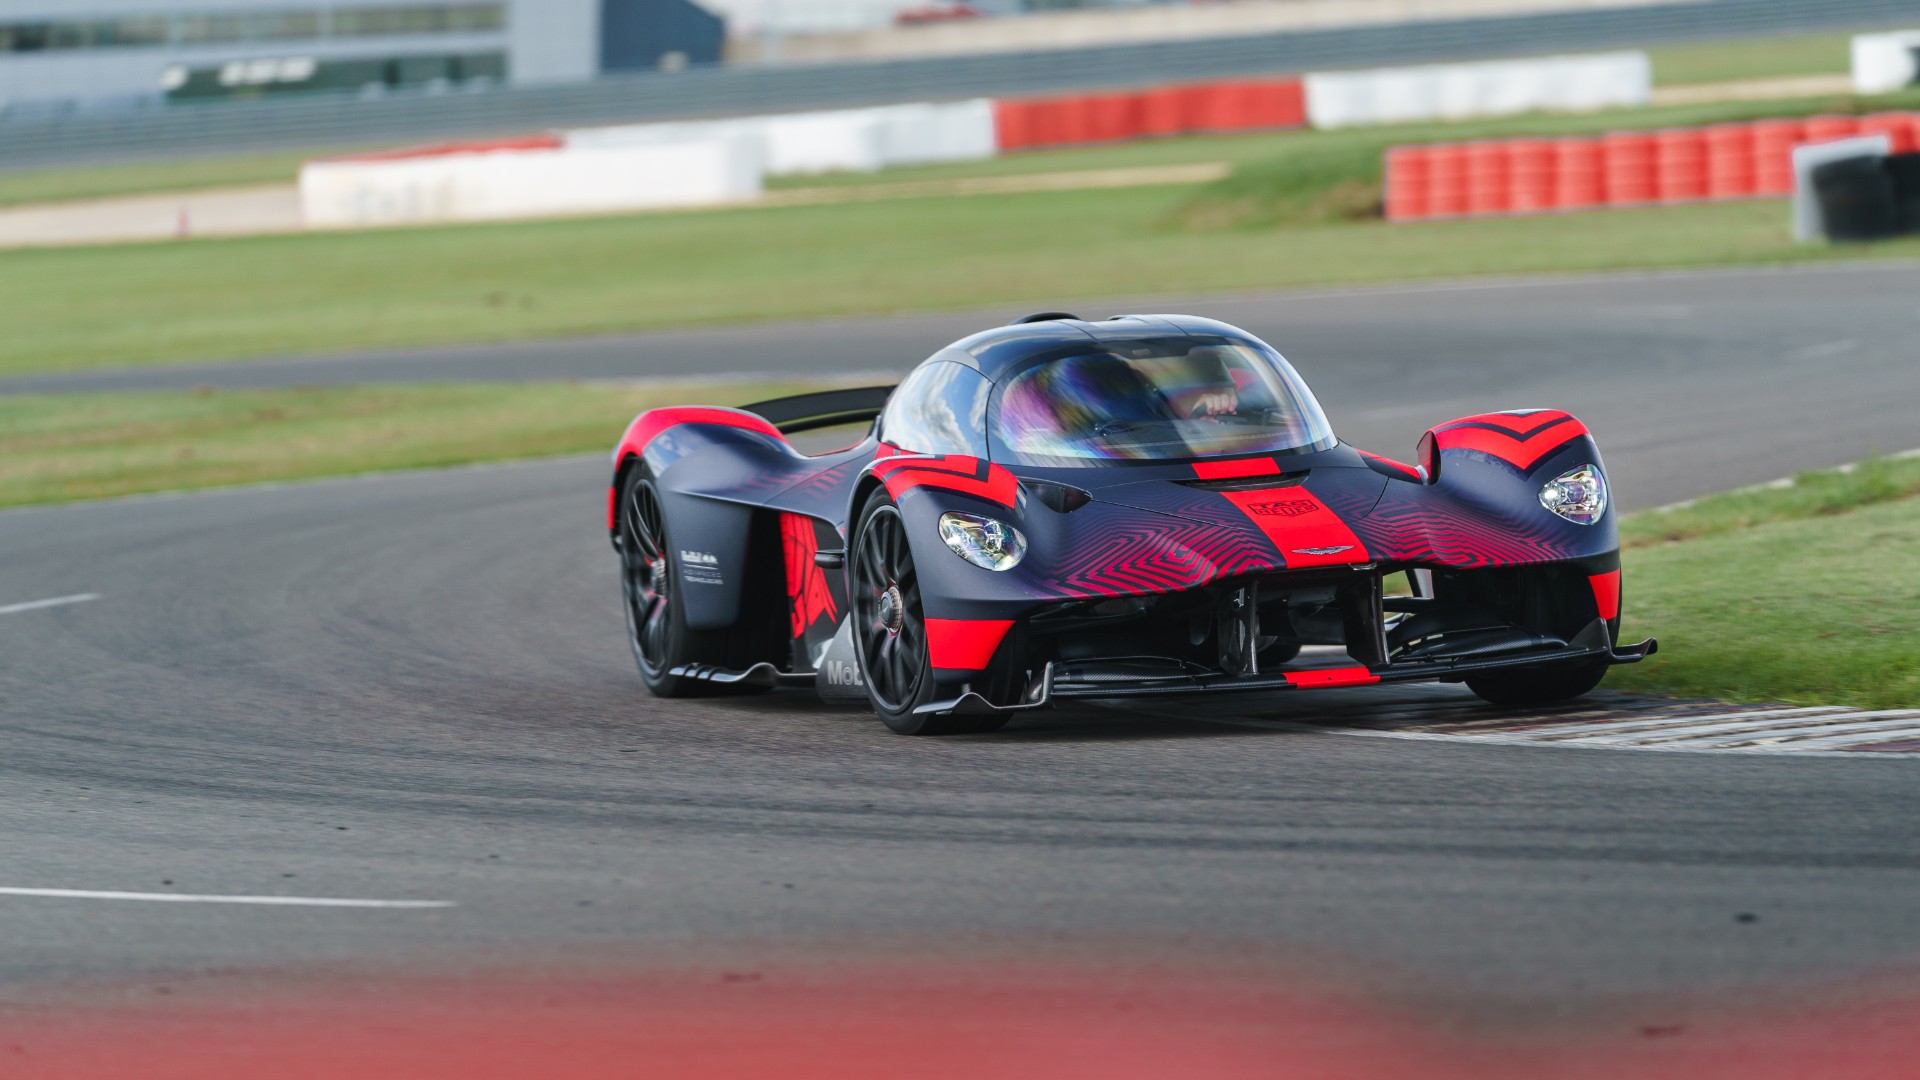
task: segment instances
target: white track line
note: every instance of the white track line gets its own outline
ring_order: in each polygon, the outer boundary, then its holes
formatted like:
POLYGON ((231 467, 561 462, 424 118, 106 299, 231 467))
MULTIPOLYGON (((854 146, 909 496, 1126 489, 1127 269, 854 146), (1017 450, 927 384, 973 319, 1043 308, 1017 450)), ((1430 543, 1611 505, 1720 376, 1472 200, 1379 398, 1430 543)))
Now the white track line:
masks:
POLYGON ((1702 723, 1793 718, 1851 712, 1845 706, 1818 707, 1717 713, 1691 716, 1673 715, 1627 721, 1568 724, 1558 716, 1527 722, 1527 729, 1510 728, 1499 732, 1505 734, 1531 736, 1546 740, 1557 738, 1584 737, 1624 732, 1652 733, 1662 729, 1702 723))
POLYGON ((205 903, 284 906, 394 909, 449 908, 457 905, 453 901, 360 899, 340 898, 187 894, 0 887, 0 896, 183 903, 205 903))
POLYGON ((1852 722, 1866 714, 1844 710, 1824 714, 1790 718, 1775 717, 1752 720, 1723 720, 1715 722, 1586 735, 1577 730, 1555 733, 1549 741, 1585 741, 1614 744, 1678 742, 1737 735, 1755 739, 1775 733, 1804 732, 1852 722))
POLYGON ((1703 746, 1739 745, 1772 746, 1789 749, 1795 745, 1852 733, 1884 736, 1886 741, 1892 741, 1913 729, 1913 712, 1905 710, 1887 714, 1865 713, 1833 718, 1849 722, 1775 729, 1751 729, 1719 735, 1704 735, 1690 737, 1684 741, 1692 745, 1703 746), (1907 723, 1897 723, 1894 718, 1907 719, 1907 723), (1854 722, 1857 717, 1869 718, 1854 722))
POLYGON ((99 599, 99 594, 88 593, 0 606, 0 615, 5 615, 41 609, 87 602, 99 599))
POLYGON ((1546 749, 1566 748, 1636 753, 1692 754, 1715 754, 1778 758, 1818 758, 1859 760, 1866 758, 1912 759, 1917 755, 1825 749, 1756 746, 1714 747, 1692 745, 1682 742, 1663 744, 1612 744, 1589 741, 1547 741, 1514 734, 1453 733, 1341 727, 1311 723, 1278 721, 1247 717, 1204 717, 1204 722, 1234 726, 1314 734, 1446 743, 1456 745, 1523 747, 1546 749))

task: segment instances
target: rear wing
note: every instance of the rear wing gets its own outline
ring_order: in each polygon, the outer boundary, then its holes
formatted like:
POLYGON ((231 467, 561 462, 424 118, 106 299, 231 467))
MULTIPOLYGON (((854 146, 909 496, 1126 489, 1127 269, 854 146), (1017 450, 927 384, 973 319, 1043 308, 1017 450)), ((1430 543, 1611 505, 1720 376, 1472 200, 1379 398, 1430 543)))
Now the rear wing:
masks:
POLYGON ((740 409, 757 415, 770 422, 783 434, 787 434, 872 420, 879 416, 895 387, 890 385, 840 389, 797 395, 744 405, 740 409))

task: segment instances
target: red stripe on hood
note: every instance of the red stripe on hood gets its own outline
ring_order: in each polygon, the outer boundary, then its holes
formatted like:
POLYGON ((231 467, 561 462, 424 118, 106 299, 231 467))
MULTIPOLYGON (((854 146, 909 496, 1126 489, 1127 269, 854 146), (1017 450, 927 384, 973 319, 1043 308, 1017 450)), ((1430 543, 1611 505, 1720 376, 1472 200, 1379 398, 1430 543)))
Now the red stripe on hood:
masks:
POLYGON ((1243 512, 1279 551, 1287 569, 1370 562, 1371 557, 1362 541, 1341 518, 1302 486, 1218 493, 1243 512))
POLYGON ((1279 474, 1281 470, 1272 458, 1255 458, 1217 461, 1196 461, 1192 465, 1197 478, 1203 480, 1219 480, 1279 474))

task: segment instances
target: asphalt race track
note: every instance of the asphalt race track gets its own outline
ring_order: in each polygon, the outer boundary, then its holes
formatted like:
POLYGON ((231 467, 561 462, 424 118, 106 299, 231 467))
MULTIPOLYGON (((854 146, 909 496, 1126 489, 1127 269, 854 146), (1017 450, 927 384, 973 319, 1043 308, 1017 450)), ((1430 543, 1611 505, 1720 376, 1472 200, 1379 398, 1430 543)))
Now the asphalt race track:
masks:
MULTIPOLYGON (((1572 410, 1597 431, 1626 506, 1656 505, 1920 445, 1910 402, 1920 398, 1920 373, 1912 347, 1920 326, 1920 263, 1884 262, 1570 278, 1536 278, 1200 298, 1086 302, 1041 297, 1033 308, 1072 310, 1091 319, 1128 311, 1181 311, 1225 319, 1259 334, 1289 356, 1315 390, 1343 438, 1375 452, 1405 458, 1426 426, 1485 409, 1548 406, 1572 410)), ((683 377, 753 374, 873 373, 878 380, 895 377, 948 341, 1023 313, 1000 310, 835 322, 789 323, 587 339, 0 379, 0 392, 319 385, 388 380, 683 377)))
MULTIPOLYGON (((651 700, 632 671, 603 529, 604 462, 580 459, 0 512, 0 836, 0 1006, 19 1005, 50 981, 120 980, 335 964, 430 968, 479 958, 544 970, 576 960, 762 962, 820 954, 1098 956, 1105 964, 1220 964, 1494 1025, 1552 1020, 1626 1002, 1773 994, 1801 1003, 1841 1000, 1864 980, 1904 979, 1920 955, 1920 794, 1913 757, 1686 754, 1366 738, 1324 729, 1365 699, 1351 692, 1059 710, 980 738, 908 739, 800 693, 692 703, 651 700), (149 902, 34 890, 444 902, 441 907, 149 902)), ((1484 406, 1551 404, 1579 411, 1599 432, 1622 487, 1641 505, 1920 443, 1912 413, 1920 269, 1852 268, 1219 300, 1182 306, 1242 321, 1294 353, 1348 437, 1388 452, 1409 447, 1425 423, 1484 406)), ((529 349, 541 370, 508 366, 490 350, 448 354, 428 365, 439 375, 618 374, 604 342, 529 349)), ((759 329, 717 332, 702 364, 776 370, 759 329)), ((876 339, 909 359, 963 327, 947 317, 886 322, 876 339)), ((883 367, 856 330, 790 332, 845 342, 853 368, 883 367)), ((1448 689, 1442 706, 1484 718, 1470 696, 1448 689)), ((306 383, 318 366, 277 368, 306 383)))

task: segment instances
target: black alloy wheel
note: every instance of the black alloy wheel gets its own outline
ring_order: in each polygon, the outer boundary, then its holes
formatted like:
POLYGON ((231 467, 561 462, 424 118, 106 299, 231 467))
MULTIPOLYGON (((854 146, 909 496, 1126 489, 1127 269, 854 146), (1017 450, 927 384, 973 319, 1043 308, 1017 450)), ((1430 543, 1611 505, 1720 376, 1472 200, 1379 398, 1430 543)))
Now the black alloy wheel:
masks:
POLYGON ((622 518, 622 568, 630 643, 640 670, 650 687, 667 678, 672 658, 673 616, 673 574, 666 538, 664 515, 658 494, 650 480, 642 476, 629 485, 622 518))
POLYGON ((937 690, 929 658, 924 611, 913 554, 902 515, 881 489, 869 498, 861 514, 852 549, 850 581, 853 630, 855 649, 871 705, 892 731, 910 735, 940 735, 996 731, 1008 721, 1006 715, 920 715, 914 709, 933 701, 937 690))
POLYGON ((924 702, 924 692, 931 680, 927 657, 926 634, 917 577, 902 518, 894 506, 884 503, 873 507, 864 517, 853 572, 856 643, 866 684, 877 711, 895 727, 893 718, 910 716, 915 706, 924 702))

